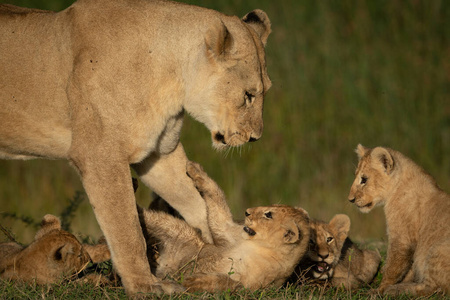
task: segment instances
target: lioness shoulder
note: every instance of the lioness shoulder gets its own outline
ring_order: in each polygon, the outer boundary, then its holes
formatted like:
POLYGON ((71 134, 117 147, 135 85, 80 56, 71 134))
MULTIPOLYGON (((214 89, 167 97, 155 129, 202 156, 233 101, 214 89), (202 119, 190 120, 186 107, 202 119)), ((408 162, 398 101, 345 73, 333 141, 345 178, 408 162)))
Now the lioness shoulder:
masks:
POLYGON ((410 159, 399 152, 388 148, 378 147, 372 149, 359 145, 356 150, 359 160, 355 179, 351 187, 348 200, 353 203, 363 212, 368 212, 377 206, 384 205, 388 237, 388 251, 381 284, 378 290, 382 293, 394 295, 404 293, 415 295, 427 295, 440 291, 450 294, 450 229, 448 222, 450 215, 450 195, 439 188, 433 177, 427 173, 410 159))

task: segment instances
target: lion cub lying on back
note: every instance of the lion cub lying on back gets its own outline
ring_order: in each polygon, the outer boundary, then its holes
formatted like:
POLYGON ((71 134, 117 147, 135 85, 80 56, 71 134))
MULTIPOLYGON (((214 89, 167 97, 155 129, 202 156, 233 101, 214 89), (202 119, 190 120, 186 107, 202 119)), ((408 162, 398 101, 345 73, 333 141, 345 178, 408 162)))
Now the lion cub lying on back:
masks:
POLYGON ((360 287, 364 284, 368 284, 374 279, 381 261, 381 257, 378 252, 371 250, 361 250, 348 238, 348 234, 350 227, 350 220, 348 216, 343 214, 338 214, 332 218, 329 223, 317 220, 311 220, 311 234, 309 250, 298 266, 292 279, 296 281, 302 278, 320 280, 329 280, 332 286, 337 287, 343 286, 347 289, 356 289, 360 287), (305 270, 307 270, 307 274, 302 274, 305 270))
POLYGON ((393 294, 408 293, 414 295, 427 295, 440 290, 450 295, 450 196, 439 188, 433 178, 411 160, 400 153, 388 148, 378 147, 371 149, 358 145, 356 150, 359 160, 355 178, 349 194, 349 200, 353 203, 363 212, 368 212, 377 205, 384 205, 388 237, 388 247, 386 263, 379 291, 385 294, 393 294))
POLYGON ((257 289, 272 286, 281 286, 289 275, 293 272, 295 266, 307 250, 309 238, 309 221, 308 214, 303 209, 280 205, 251 208, 246 210, 245 226, 239 225, 232 220, 232 216, 223 193, 214 181, 208 177, 198 164, 189 162, 187 166, 188 175, 192 178, 196 187, 205 200, 208 213, 208 222, 213 238, 214 244, 206 244, 196 230, 190 226, 184 221, 163 212, 139 209, 141 221, 147 241, 152 237, 160 241, 160 254, 156 271, 156 276, 162 278, 184 270, 185 279, 182 284, 191 291, 205 290, 203 291, 233 290, 239 286, 251 289, 257 289), (191 261, 195 261, 194 266, 191 272, 186 267, 191 261))
POLYGON ((41 223, 41 229, 35 234, 35 239, 30 245, 25 248, 18 244, 13 242, 5 243, 0 243, 0 278, 10 280, 34 281, 39 284, 53 283, 76 274, 84 269, 90 261, 95 263, 110 259, 110 254, 106 244, 92 245, 82 244, 77 240, 75 236, 66 231, 62 230, 60 220, 56 217, 52 215, 45 215, 41 223))

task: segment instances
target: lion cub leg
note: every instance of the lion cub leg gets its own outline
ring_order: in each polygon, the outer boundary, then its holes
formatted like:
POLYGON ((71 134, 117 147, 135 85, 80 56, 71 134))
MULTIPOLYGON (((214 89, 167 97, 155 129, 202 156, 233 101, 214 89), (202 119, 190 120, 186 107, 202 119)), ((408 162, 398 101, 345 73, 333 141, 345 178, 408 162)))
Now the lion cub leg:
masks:
POLYGON ((229 275, 220 273, 211 273, 207 274, 203 273, 198 273, 193 275, 186 278, 183 283, 184 286, 187 287, 189 292, 204 291, 213 292, 230 290, 232 291, 239 287, 241 283, 237 281, 231 279, 229 275))
POLYGON ((157 260, 156 275, 159 279, 168 275, 172 275, 178 271, 191 260, 195 259, 204 244, 204 243, 198 232, 185 221, 163 212, 148 210, 138 207, 138 211, 142 227, 147 241, 157 240, 160 253, 157 260))
POLYGON ((209 177, 199 164, 189 161, 186 166, 188 176, 191 178, 195 186, 205 201, 207 208, 207 218, 210 229, 215 245, 223 245, 234 242, 236 236, 240 236, 242 230, 241 226, 237 225, 234 221, 223 191, 219 187, 216 182, 209 177), (239 230, 239 234, 235 233, 239 230))

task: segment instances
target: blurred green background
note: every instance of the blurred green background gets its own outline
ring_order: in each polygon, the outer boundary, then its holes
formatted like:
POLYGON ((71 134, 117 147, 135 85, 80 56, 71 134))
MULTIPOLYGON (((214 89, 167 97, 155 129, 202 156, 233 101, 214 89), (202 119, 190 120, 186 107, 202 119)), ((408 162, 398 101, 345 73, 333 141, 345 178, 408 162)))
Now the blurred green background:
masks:
MULTIPOLYGON (((427 0, 405 1, 388 0, 370 1, 322 1, 219 0, 189 1, 190 3, 215 9, 227 14, 242 16, 254 8, 260 8, 267 12, 272 22, 272 31, 266 50, 269 73, 274 84, 266 97, 264 114, 265 128, 261 141, 222 153, 211 149, 210 134, 204 126, 187 117, 183 130, 182 140, 189 158, 202 164, 210 176, 224 189, 235 217, 241 220, 245 207, 280 203, 301 206, 313 217, 328 220, 336 213, 347 213, 352 219, 351 236, 358 241, 385 239, 385 222, 382 209, 378 208, 366 215, 360 213, 347 200, 357 161, 354 151, 358 143, 371 147, 381 145, 396 149, 410 157, 434 176, 441 187, 449 193, 450 186, 450 1, 427 0)), ((34 161, 0 161, 0 212, 14 212, 40 220, 45 213, 59 214, 82 187, 76 172, 64 161, 34 161)), ((101 233, 86 199, 77 210, 72 226, 74 232, 98 238, 101 233)), ((36 230, 11 217, 0 219, 2 225, 12 230, 20 241, 27 243, 31 241, 36 230)), ((61 11, 74 1, 38 0, 0 0, 0 2, 61 11)), ((142 205, 149 204, 151 192, 141 184, 136 200, 142 205)))

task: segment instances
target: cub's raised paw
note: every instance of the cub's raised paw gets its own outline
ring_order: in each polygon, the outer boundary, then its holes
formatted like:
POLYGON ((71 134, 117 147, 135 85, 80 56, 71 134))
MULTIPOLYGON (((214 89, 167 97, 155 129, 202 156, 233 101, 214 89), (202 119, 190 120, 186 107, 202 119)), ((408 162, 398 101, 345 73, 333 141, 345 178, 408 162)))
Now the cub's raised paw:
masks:
POLYGON ((193 181, 195 186, 198 190, 201 193, 205 191, 206 187, 205 188, 206 182, 209 178, 205 171, 203 169, 200 164, 190 161, 188 161, 186 167, 187 174, 193 181))

